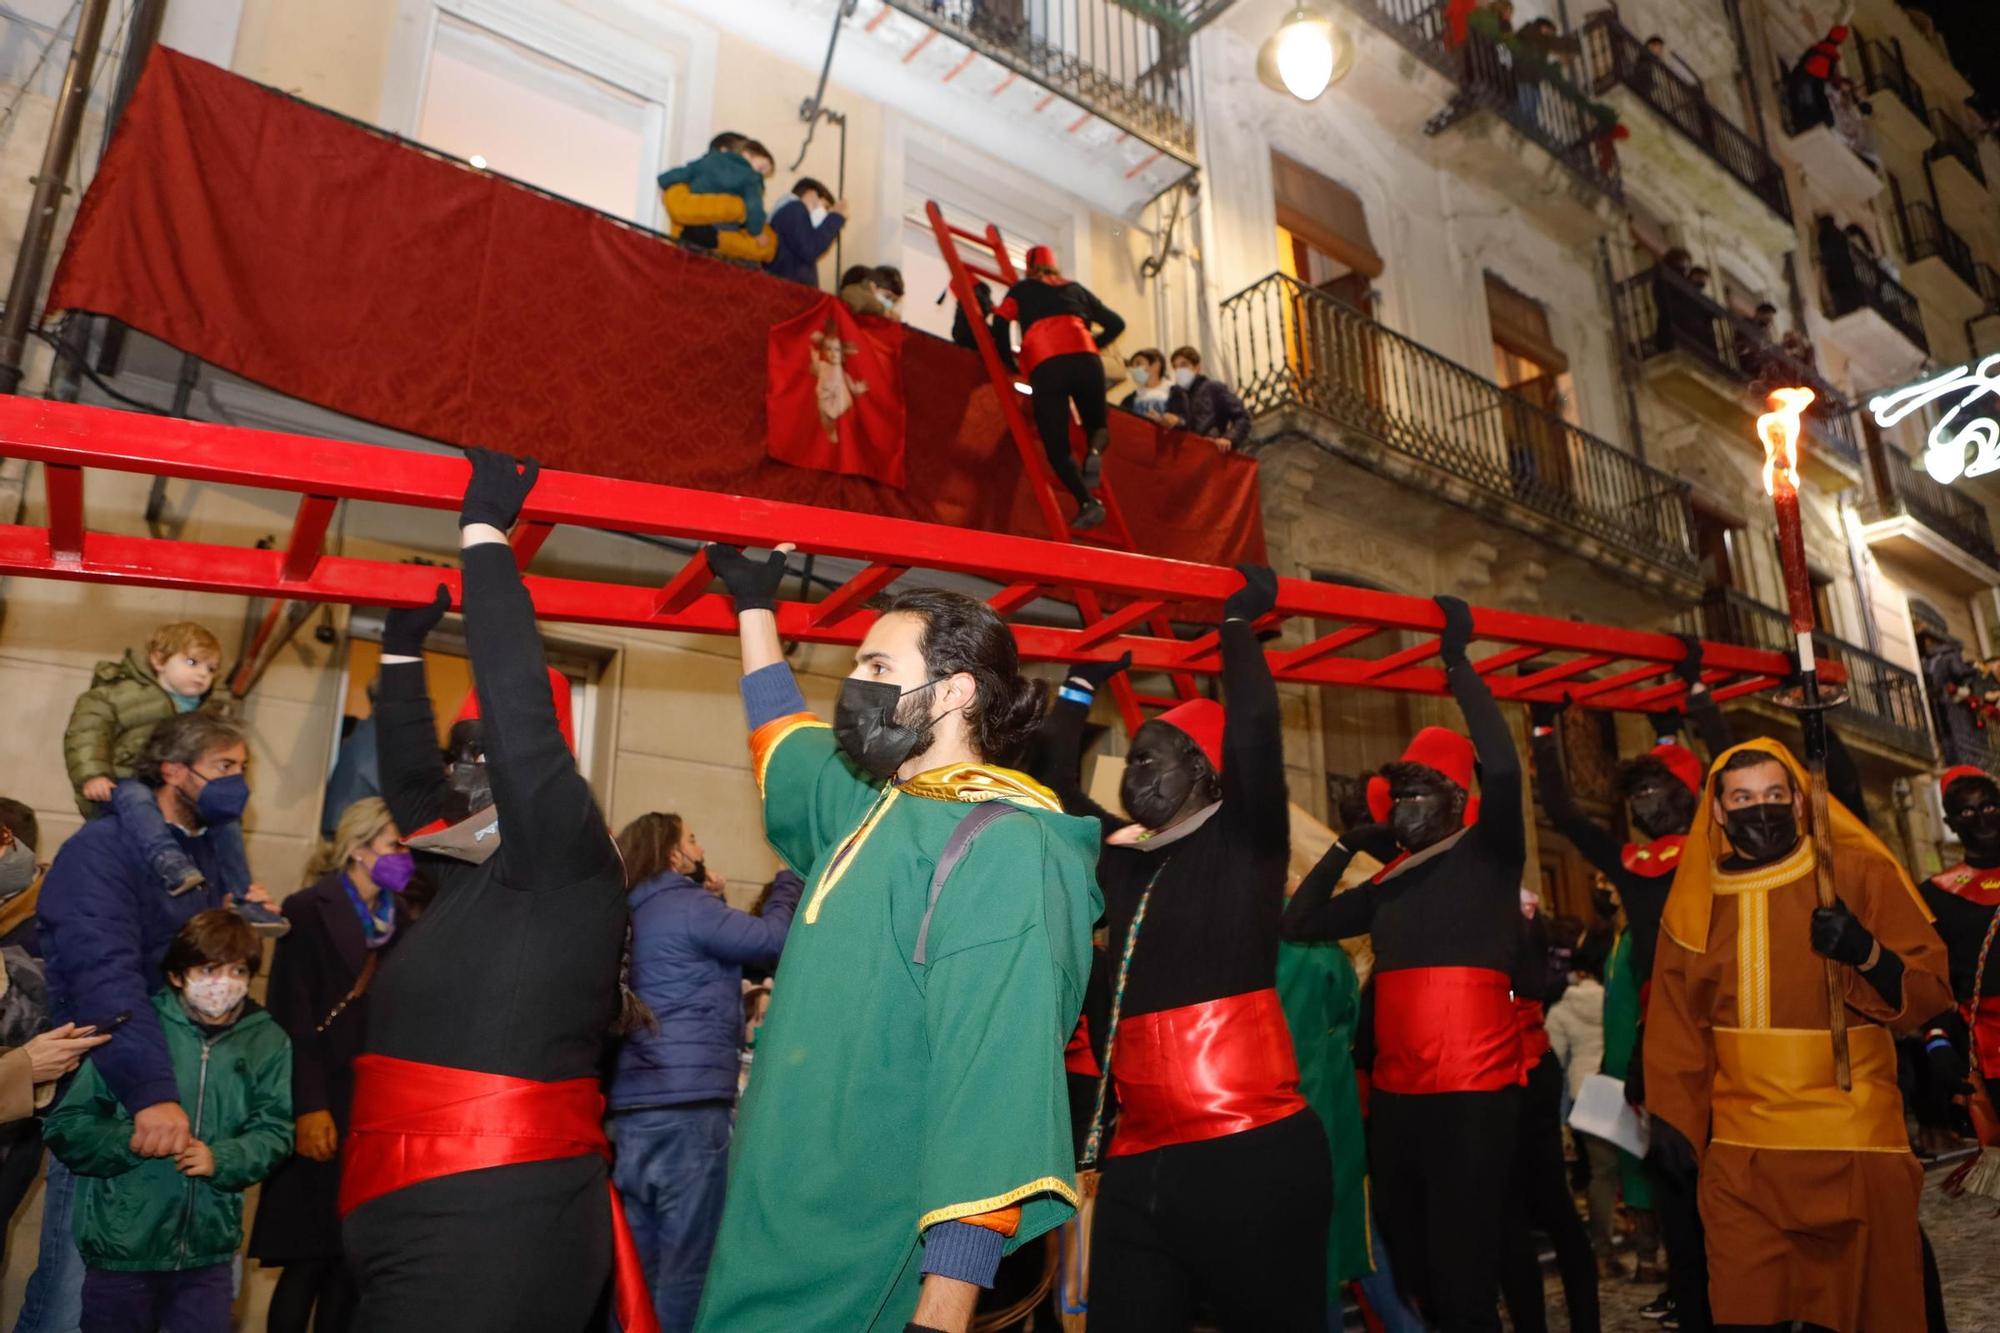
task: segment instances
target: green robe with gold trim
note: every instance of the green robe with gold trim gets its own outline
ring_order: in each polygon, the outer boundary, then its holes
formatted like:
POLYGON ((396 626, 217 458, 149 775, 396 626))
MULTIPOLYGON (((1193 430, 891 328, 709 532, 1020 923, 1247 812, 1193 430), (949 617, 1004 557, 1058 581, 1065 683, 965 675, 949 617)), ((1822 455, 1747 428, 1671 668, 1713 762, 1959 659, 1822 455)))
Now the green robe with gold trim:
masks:
POLYGON ((1365 1138, 1353 1048, 1361 992, 1353 965, 1339 942, 1326 942, 1282 944, 1278 955, 1277 988, 1296 1052, 1302 1092, 1326 1131, 1332 1160, 1334 1209, 1328 1235, 1329 1308, 1338 1310, 1344 1285, 1375 1271, 1370 1249, 1365 1138))
POLYGON ((1054 797, 1022 775, 980 765, 932 772, 899 786, 868 781, 843 757, 826 725, 802 716, 772 724, 754 736, 769 842, 808 882, 780 964, 738 1121, 724 1214, 697 1327, 706 1332, 899 1330, 913 1314, 921 1280, 921 1234, 929 1225, 1020 1207, 1009 1252, 1060 1225, 1075 1211, 1076 1187, 1063 1053, 1078 1017, 1091 960, 1090 931, 1103 906, 1094 875, 1100 840, 1097 822, 1063 815, 1054 797), (950 877, 929 922, 924 965, 914 962, 936 861, 957 823, 978 801, 1004 799, 1021 811, 987 824, 950 877))

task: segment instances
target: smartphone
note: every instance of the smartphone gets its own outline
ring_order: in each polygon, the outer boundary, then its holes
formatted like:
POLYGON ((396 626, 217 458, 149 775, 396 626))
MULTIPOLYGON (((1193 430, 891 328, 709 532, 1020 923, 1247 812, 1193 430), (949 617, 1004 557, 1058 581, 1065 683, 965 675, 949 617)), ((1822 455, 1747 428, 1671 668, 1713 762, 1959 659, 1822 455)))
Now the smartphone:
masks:
POLYGON ((94 1029, 94 1035, 108 1036, 129 1022, 132 1017, 131 1011, 126 1010, 105 1021, 90 1026, 94 1029))

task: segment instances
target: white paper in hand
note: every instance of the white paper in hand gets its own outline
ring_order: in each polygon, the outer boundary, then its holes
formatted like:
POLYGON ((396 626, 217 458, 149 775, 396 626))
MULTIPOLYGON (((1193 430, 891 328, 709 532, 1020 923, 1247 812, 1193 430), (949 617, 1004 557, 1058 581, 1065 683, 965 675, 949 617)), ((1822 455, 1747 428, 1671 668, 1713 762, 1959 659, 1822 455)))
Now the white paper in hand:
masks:
POLYGON ((1625 1101, 1623 1080, 1599 1073, 1587 1076, 1571 1110, 1568 1123, 1573 1130, 1600 1138, 1636 1157, 1646 1156, 1650 1135, 1649 1120, 1625 1101))

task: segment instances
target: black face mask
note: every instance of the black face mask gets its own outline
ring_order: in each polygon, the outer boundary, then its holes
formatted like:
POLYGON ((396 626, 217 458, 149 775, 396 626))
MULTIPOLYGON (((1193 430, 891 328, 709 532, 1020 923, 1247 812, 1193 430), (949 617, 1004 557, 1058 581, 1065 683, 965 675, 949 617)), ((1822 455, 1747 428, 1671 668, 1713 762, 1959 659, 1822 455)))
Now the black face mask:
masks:
POLYGON ((2000 807, 1982 803, 1976 807, 1947 808, 1945 820, 1963 844, 1968 863, 1982 869, 2000 866, 2000 807))
POLYGON ((1630 793, 1629 808, 1633 826, 1649 840, 1684 834, 1691 828, 1697 807, 1694 793, 1678 781, 1646 781, 1630 793))
POLYGON ((1167 723, 1145 723, 1136 735, 1121 778, 1120 797, 1125 810, 1138 823, 1151 830, 1166 828, 1203 795, 1212 796, 1214 769, 1186 735, 1167 723))
POLYGON ((1737 859, 1753 867, 1773 863, 1790 854, 1799 844, 1800 834, 1793 804, 1789 801, 1752 805, 1723 812, 1724 826, 1737 859))
POLYGON ((836 704, 833 728, 839 746, 857 766, 877 779, 889 779, 913 755, 927 750, 934 741, 934 728, 923 701, 912 701, 920 711, 914 724, 904 716, 913 710, 902 700, 935 687, 937 680, 903 692, 890 682, 844 679, 836 704))
POLYGON ((1400 844, 1411 852, 1421 851, 1456 832, 1463 824, 1463 792, 1432 791, 1428 792, 1393 794, 1389 823, 1400 844))
POLYGON ((705 860, 694 862, 684 874, 686 878, 690 880, 697 885, 705 887, 707 883, 707 872, 705 860))
POLYGON ((1609 919, 1616 915, 1619 905, 1616 895, 1611 890, 1593 889, 1590 894, 1593 909, 1600 918, 1609 919))

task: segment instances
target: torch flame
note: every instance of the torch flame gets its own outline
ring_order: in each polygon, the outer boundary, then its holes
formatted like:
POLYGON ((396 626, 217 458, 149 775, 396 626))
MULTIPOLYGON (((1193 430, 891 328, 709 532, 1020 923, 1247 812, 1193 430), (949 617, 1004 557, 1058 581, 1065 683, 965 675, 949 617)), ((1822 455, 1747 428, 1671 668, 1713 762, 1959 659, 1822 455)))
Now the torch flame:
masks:
POLYGON ((1787 488, 1796 490, 1798 478, 1798 451, 1802 414, 1816 399, 1814 390, 1803 387, 1784 387, 1773 390, 1767 398, 1771 410, 1757 419, 1757 431, 1766 451, 1763 481, 1767 495, 1778 495, 1778 481, 1781 470, 1787 488))

